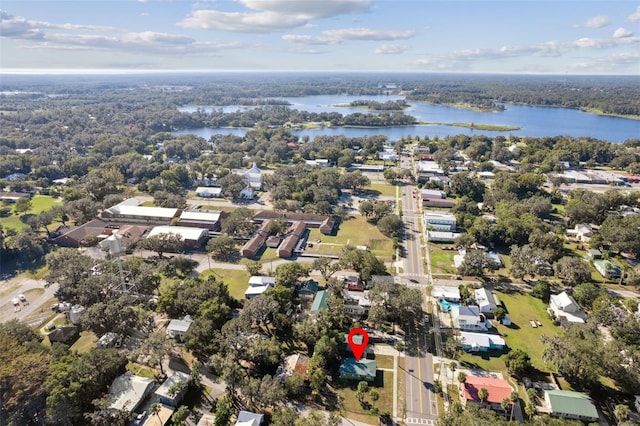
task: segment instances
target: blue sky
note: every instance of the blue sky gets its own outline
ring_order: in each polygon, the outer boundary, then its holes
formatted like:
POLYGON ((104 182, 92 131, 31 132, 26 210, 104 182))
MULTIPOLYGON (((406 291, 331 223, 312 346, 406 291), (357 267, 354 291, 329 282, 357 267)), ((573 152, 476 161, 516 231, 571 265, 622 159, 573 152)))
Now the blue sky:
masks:
POLYGON ((640 3, 636 0, 536 0, 467 1, 455 0, 204 0, 197 1, 175 0, 77 0, 63 1, 3 0, 0 6, 0 67, 3 71, 65 69, 134 70, 256 70, 367 71, 599 74, 640 74, 640 3))

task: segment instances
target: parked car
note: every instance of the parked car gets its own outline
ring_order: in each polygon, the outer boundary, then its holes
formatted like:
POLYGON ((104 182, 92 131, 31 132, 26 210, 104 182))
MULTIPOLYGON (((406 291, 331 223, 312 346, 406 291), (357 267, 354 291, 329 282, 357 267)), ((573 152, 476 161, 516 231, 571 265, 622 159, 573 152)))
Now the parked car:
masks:
POLYGON ((20 294, 18 297, 20 301, 24 303, 25 302, 27 301, 26 296, 25 298, 24 294, 20 294))
POLYGON ((134 421, 134 425, 137 426, 141 425, 143 422, 147 414, 147 411, 143 411, 142 413, 138 414, 138 415, 134 421))

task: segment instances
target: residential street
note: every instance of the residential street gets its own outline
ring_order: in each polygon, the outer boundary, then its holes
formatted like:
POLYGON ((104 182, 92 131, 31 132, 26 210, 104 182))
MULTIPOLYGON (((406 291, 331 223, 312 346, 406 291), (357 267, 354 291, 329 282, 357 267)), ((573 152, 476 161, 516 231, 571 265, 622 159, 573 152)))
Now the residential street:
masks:
MULTIPOLYGON (((429 324, 421 323, 409 327, 406 331, 405 371, 406 377, 406 407, 399 407, 403 412, 406 408, 406 424, 425 425, 434 425, 437 418, 437 406, 435 394, 433 388, 433 360, 431 355, 428 351, 429 344, 429 324)), ((404 184, 401 188, 401 197, 403 213, 403 219, 405 226, 403 261, 404 272, 402 276, 402 283, 409 286, 420 288, 425 296, 424 289, 432 280, 424 273, 422 249, 423 234, 421 226, 420 210, 417 199, 413 198, 413 186, 404 184)), ((410 157, 401 156, 401 168, 412 168, 410 157)), ((395 413, 399 418, 402 413, 395 413)))

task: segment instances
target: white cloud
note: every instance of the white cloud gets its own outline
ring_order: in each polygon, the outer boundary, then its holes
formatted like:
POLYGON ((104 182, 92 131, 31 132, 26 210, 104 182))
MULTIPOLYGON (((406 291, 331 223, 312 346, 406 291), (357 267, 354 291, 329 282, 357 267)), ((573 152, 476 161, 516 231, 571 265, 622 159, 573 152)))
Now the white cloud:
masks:
POLYGON ((48 29, 72 31, 106 32, 116 30, 112 27, 89 25, 82 25, 67 23, 59 24, 46 21, 38 21, 28 20, 19 16, 14 16, 4 11, 0 11, 0 37, 26 39, 36 40, 45 38, 45 33, 42 29, 48 29))
POLYGON ((307 35, 295 35, 290 34, 282 36, 282 39, 293 43, 313 45, 321 45, 336 44, 336 40, 326 37, 307 35))
POLYGON ((616 38, 623 38, 630 37, 634 34, 632 32, 622 27, 620 27, 613 33, 613 37, 616 38))
POLYGON ((627 17, 627 21, 632 22, 639 22, 640 20, 640 7, 639 5, 636 9, 636 11, 627 17))
POLYGON ((408 45, 390 44, 385 43, 378 47, 375 51, 376 54, 400 54, 404 52, 410 48, 408 45))
POLYGON ((332 45, 339 44, 347 40, 372 41, 381 41, 403 39, 411 38, 415 35, 415 31, 384 31, 365 28, 345 28, 347 29, 326 30, 321 32, 321 35, 295 35, 289 34, 282 36, 283 40, 298 44, 321 45, 332 45))
POLYGON ((440 56, 417 60, 413 64, 431 69, 446 69, 458 66, 464 61, 485 60, 496 60, 513 57, 557 57, 570 52, 585 49, 605 49, 636 44, 640 44, 640 37, 630 36, 618 38, 582 38, 568 42, 550 41, 538 44, 515 46, 509 45, 498 48, 481 48, 458 50, 440 56))
POLYGON ((304 26, 314 19, 322 19, 349 13, 364 12, 369 9, 373 0, 307 0, 303 1, 281 0, 237 0, 251 11, 244 12, 225 12, 217 10, 205 9, 194 11, 177 24, 182 27, 210 30, 233 32, 261 33, 272 32, 280 32, 304 26))
POLYGON ((575 24, 573 28, 601 28, 610 24, 610 19, 605 15, 600 15, 588 19, 580 24, 575 24))
POLYGON ((357 12, 364 12, 368 10, 372 2, 371 0, 306 0, 302 1, 282 0, 239 0, 239 2, 251 9, 261 11, 269 11, 284 14, 304 15, 309 16, 309 19, 316 19, 357 12))
POLYGON ((329 30, 321 32, 326 36, 340 40, 373 40, 377 41, 388 40, 405 39, 413 37, 415 35, 415 31, 408 30, 406 31, 386 31, 363 28, 349 28, 345 29, 329 30))

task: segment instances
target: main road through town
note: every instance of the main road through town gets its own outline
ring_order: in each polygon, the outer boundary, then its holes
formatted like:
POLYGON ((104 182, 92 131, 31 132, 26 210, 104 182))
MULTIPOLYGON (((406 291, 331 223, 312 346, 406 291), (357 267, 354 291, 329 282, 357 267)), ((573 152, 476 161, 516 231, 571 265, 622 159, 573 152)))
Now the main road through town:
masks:
MULTIPOLYGON (((433 385, 433 359, 429 350, 431 343, 429 330, 430 324, 426 321, 420 321, 407 327, 406 334, 405 364, 404 368, 406 376, 406 407, 399 407, 399 416, 404 418, 407 425, 434 425, 437 418, 437 405, 433 385)), ((425 288, 431 281, 429 264, 425 275, 422 246, 423 236, 421 225, 418 198, 414 198, 414 189, 412 185, 406 184, 401 187, 401 196, 405 233, 403 241, 403 273, 400 281, 405 285, 419 289, 425 299, 424 307, 426 308, 426 297, 425 288)), ((401 157, 401 168, 412 168, 411 160, 409 156, 403 153, 401 157)))

